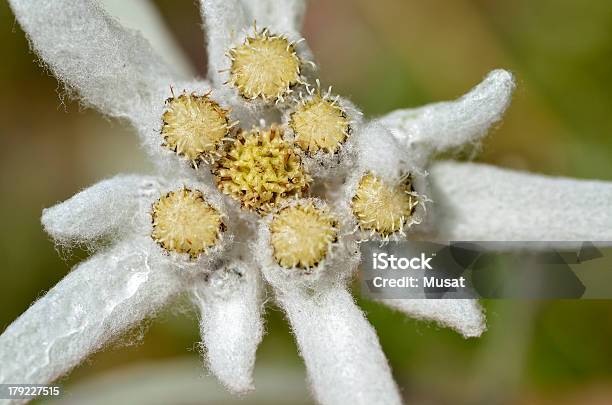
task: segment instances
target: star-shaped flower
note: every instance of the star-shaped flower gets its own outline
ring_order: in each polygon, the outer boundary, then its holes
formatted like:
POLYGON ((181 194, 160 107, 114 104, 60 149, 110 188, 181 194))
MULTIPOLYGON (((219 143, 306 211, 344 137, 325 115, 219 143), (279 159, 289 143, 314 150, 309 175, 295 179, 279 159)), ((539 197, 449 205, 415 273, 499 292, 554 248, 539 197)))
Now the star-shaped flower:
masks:
MULTIPOLYGON (((444 240, 610 240, 612 186, 608 183, 547 178, 469 163, 432 163, 435 155, 479 141, 507 108, 515 85, 511 74, 500 69, 489 74, 483 82, 459 100, 402 111, 365 123, 356 106, 320 87, 310 52, 298 33, 305 6, 303 0, 201 0, 201 8, 208 36, 209 80, 181 81, 138 33, 127 30, 103 12, 93 0, 10 0, 11 7, 42 61, 84 103, 114 117, 125 119, 137 129, 143 146, 158 170, 151 176, 120 176, 104 181, 43 212, 42 225, 58 244, 110 245, 77 266, 47 294, 38 300, 0 336, 0 383, 48 383, 64 375, 86 358, 181 294, 189 294, 200 313, 200 327, 209 370, 230 390, 239 393, 251 390, 255 352, 263 334, 262 311, 267 285, 292 326, 316 399, 322 403, 401 403, 401 398, 376 334, 346 288, 360 262, 358 241, 426 237, 444 240)), ((450 327, 467 337, 478 336, 486 329, 480 304, 472 300, 397 300, 382 302, 409 315, 450 327)))

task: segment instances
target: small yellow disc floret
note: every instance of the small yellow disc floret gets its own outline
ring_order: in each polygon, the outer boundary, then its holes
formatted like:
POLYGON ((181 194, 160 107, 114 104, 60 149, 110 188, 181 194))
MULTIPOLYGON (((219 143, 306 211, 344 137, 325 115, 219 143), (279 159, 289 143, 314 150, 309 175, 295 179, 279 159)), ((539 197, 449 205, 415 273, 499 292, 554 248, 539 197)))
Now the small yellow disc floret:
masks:
POLYGON ((195 167, 200 159, 209 163, 222 141, 228 134, 230 129, 228 113, 206 95, 202 96, 191 94, 183 94, 177 97, 168 99, 167 108, 163 115, 162 135, 165 141, 164 146, 187 158, 195 167))
POLYGON ((310 154, 314 154, 321 149, 328 153, 336 152, 349 136, 350 128, 350 124, 346 114, 333 100, 326 98, 317 95, 301 104, 296 111, 291 114, 289 125, 293 129, 295 136, 295 143, 304 151, 310 154))
POLYGON ((308 268, 317 266, 327 255, 331 245, 337 238, 337 228, 336 221, 327 209, 317 208, 310 203, 286 208, 275 214, 270 226, 271 242, 273 249, 273 255, 278 264, 286 268, 308 268))
POLYGON ((217 244, 225 227, 220 213, 206 201, 200 191, 193 191, 185 188, 180 190, 168 193, 153 204, 152 214, 153 226, 152 238, 166 250, 189 254, 191 258, 195 258, 204 253, 217 244))
POLYGON ((240 133, 232 145, 217 163, 214 172, 217 184, 220 190, 240 202, 247 209, 254 210, 261 214, 265 213, 282 201, 294 197, 301 197, 308 189, 311 178, 304 170, 301 160, 294 147, 289 143, 283 140, 281 130, 274 127, 268 130, 255 129, 247 133, 240 133))
POLYGON ((262 98, 264 101, 281 99, 290 91, 293 86, 300 82, 300 60, 296 53, 294 45, 286 38, 282 36, 271 35, 265 30, 246 38, 244 44, 230 50, 229 55, 232 61, 229 84, 236 87, 241 95, 248 99, 262 98))
POLYGON ((352 211, 358 221, 360 229, 376 232, 382 236, 386 237, 396 232, 401 232, 418 203, 418 199, 412 193, 412 187, 409 180, 396 185, 387 184, 380 178, 371 174, 366 174, 360 181, 352 201, 352 211))

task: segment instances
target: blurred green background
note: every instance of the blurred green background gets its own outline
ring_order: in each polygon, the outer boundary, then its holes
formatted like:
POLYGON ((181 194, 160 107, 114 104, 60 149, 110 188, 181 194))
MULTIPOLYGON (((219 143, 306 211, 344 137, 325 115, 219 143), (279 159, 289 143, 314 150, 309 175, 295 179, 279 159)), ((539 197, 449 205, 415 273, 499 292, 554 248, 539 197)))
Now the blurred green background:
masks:
MULTIPOLYGON (((455 98, 471 88, 491 69, 503 67, 515 72, 519 85, 513 104, 502 124, 486 141, 478 160, 502 166, 556 175, 612 180, 612 2, 608 0, 429 0, 312 0, 304 31, 320 65, 322 82, 361 106, 370 117, 395 109, 455 98)), ((67 273, 72 265, 87 256, 87 252, 57 252, 39 225, 40 210, 67 198, 87 185, 121 172, 144 172, 148 165, 132 130, 58 96, 59 83, 39 66, 6 2, 0 3, 0 44, 3 55, 0 65, 0 191, 0 331, 67 273)), ((466 341, 453 332, 406 318, 369 302, 361 302, 379 336, 405 397, 414 403, 498 403, 543 404, 612 403, 612 301, 503 302, 487 302, 489 330, 482 339, 466 341)), ((133 365, 150 364, 147 370, 159 369, 203 375, 194 345, 199 340, 194 313, 170 310, 152 322, 141 345, 123 345, 96 355, 62 382, 69 388, 119 374, 124 382, 143 371, 133 365)), ((278 376, 279 388, 292 372, 300 383, 304 370, 286 323, 277 308, 267 310, 267 332, 258 353, 257 368, 278 376)), ((156 0, 165 20, 201 75, 207 70, 200 18, 193 1, 156 0)), ((305 382, 296 388, 295 403, 303 402, 305 382)), ((175 403, 200 403, 186 396, 175 403)))

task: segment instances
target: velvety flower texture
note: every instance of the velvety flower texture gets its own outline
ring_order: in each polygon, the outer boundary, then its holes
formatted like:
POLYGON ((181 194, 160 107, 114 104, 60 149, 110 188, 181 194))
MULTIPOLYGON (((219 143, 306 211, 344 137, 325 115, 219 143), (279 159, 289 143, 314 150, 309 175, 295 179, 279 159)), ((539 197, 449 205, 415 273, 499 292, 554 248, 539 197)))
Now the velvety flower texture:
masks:
MULTIPOLYGON (((200 315, 200 328, 207 367, 227 389, 240 394, 253 389, 252 378, 256 349, 263 336, 262 310, 267 294, 284 310, 294 332, 315 398, 323 404, 401 404, 401 397, 375 333, 347 289, 359 263, 358 241, 421 238, 454 240, 612 240, 611 183, 543 177, 473 163, 435 162, 436 154, 479 142, 508 107, 515 84, 510 72, 496 70, 459 100, 399 111, 365 122, 355 105, 320 88, 310 50, 299 35, 305 0, 202 0, 200 5, 207 36, 209 71, 208 81, 181 77, 180 63, 167 65, 139 33, 125 29, 92 0, 8 0, 40 60, 86 105, 130 123, 138 132, 143 147, 158 169, 152 175, 122 175, 103 181, 42 213, 43 227, 58 244, 101 246, 100 240, 113 242, 79 265, 0 335, 0 383, 48 383, 62 377, 88 356, 183 294, 189 295, 200 315), (387 209, 398 215, 384 218, 387 209)), ((387 306, 417 318, 454 329, 466 337, 480 336, 486 328, 482 308, 474 300, 383 300, 387 306)))

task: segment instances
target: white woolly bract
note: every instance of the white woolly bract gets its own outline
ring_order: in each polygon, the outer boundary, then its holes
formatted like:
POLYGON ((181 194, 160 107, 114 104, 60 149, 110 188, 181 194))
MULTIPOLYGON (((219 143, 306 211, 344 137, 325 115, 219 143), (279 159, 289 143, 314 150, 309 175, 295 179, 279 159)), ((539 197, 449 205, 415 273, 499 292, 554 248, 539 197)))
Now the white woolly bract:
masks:
POLYGON ((270 27, 281 32, 300 32, 306 10, 306 0, 243 0, 239 1, 244 5, 250 19, 257 22, 258 25, 270 27))
POLYGON ((406 152, 400 143, 393 135, 390 130, 375 120, 362 127, 355 137, 358 152, 357 157, 359 170, 370 172, 386 180, 396 180, 408 173, 421 170, 422 166, 417 164, 415 160, 415 156, 406 152))
POLYGON ((140 115, 144 106, 148 106, 154 98, 156 88, 171 81, 169 70, 148 44, 138 33, 126 29, 105 13, 94 0, 75 1, 67 0, 41 1, 32 0, 10 0, 9 3, 19 23, 26 33, 33 48, 43 61, 63 83, 78 93, 85 104, 94 106, 104 113, 117 117, 133 119, 140 115))
POLYGON ((469 163, 442 162, 433 165, 431 169, 432 195, 437 203, 434 207, 436 237, 442 240, 483 241, 612 241, 612 212, 610 205, 612 198, 612 183, 592 180, 579 180, 538 175, 498 168, 486 165, 469 163))
POLYGON ((195 70, 193 65, 189 58, 180 46, 167 25, 165 23, 164 18, 161 14, 159 9, 149 0, 131 0, 127 2, 123 0, 102 0, 101 3, 104 9, 108 11, 111 15, 115 17, 125 26, 140 32, 149 42, 158 55, 163 59, 171 71, 179 77, 186 79, 195 76, 195 70))
POLYGON ((479 337, 486 329, 485 316, 482 308, 477 300, 463 299, 385 299, 378 301, 413 318, 426 321, 432 321, 443 327, 447 327, 455 330, 466 338, 475 337, 479 337))
POLYGON ((121 175, 102 181, 80 192, 64 202, 44 210, 41 220, 46 232, 61 246, 68 246, 76 244, 91 244, 103 238, 116 238, 137 232, 147 226, 147 220, 137 213, 153 196, 158 195, 161 186, 156 178, 152 176, 121 175))
POLYGON ((200 9, 206 33, 208 56, 208 78, 213 82, 216 87, 221 87, 227 80, 227 72, 222 72, 229 67, 226 53, 239 39, 245 28, 252 25, 247 16, 244 7, 239 0, 200 0, 200 9))
POLYGON ((402 402, 384 354, 381 349, 376 333, 361 311, 355 304, 351 295, 342 284, 327 285, 321 284, 314 295, 299 288, 293 288, 283 291, 277 291, 277 300, 286 313, 297 341, 301 355, 305 362, 311 387, 318 402, 328 405, 333 404, 398 404, 402 402))
POLYGON ((116 337, 126 332, 145 318, 153 315, 165 304, 183 290, 184 284, 178 273, 170 269, 161 256, 150 253, 141 240, 127 240, 108 250, 99 253, 79 265, 8 327, 0 337, 0 383, 47 384, 61 377, 93 353, 101 349, 116 337))
POLYGON ((200 328, 205 359, 210 372, 217 377, 226 388, 235 393, 245 393, 253 389, 253 373, 256 351, 263 335, 262 307, 263 303, 261 276, 255 268, 239 261, 234 261, 207 276, 199 279, 191 289, 193 298, 200 315, 200 328))
MULTIPOLYGON (((318 181, 333 181, 334 179, 345 175, 356 163, 358 151, 360 147, 358 138, 363 125, 363 113, 351 102, 347 99, 337 96, 332 95, 329 91, 325 91, 321 95, 324 99, 334 101, 346 115, 351 129, 345 142, 340 145, 340 150, 334 153, 330 153, 320 150, 311 156, 298 148, 304 164, 309 173, 318 181)), ((315 88, 308 88, 305 93, 300 92, 290 106, 284 109, 282 120, 286 138, 291 141, 295 141, 295 135, 289 124, 291 119, 291 115, 303 102, 312 98, 315 93, 315 88)))
MULTIPOLYGON (((326 257, 315 267, 307 269, 293 268, 289 269, 281 266, 277 263, 273 255, 273 250, 270 240, 270 232, 269 228, 274 216, 274 212, 260 221, 256 243, 252 246, 252 252, 263 273, 266 280, 276 289, 283 290, 296 288, 315 289, 321 285, 343 283, 353 275, 360 261, 360 252, 354 239, 347 232, 346 216, 341 215, 333 210, 329 211, 338 221, 338 233, 337 241, 331 244, 326 257)), ((288 207, 303 204, 313 203, 315 207, 323 209, 328 205, 324 202, 315 198, 295 199, 287 202, 278 208, 276 212, 288 207)))
POLYGON ((391 113, 379 120, 383 125, 387 126, 406 149, 406 152, 416 156, 424 163, 430 153, 441 152, 475 143, 485 136, 490 127, 500 121, 510 103, 515 84, 512 74, 504 70, 494 70, 477 86, 467 94, 455 101, 432 104, 414 109, 399 110, 391 113))

